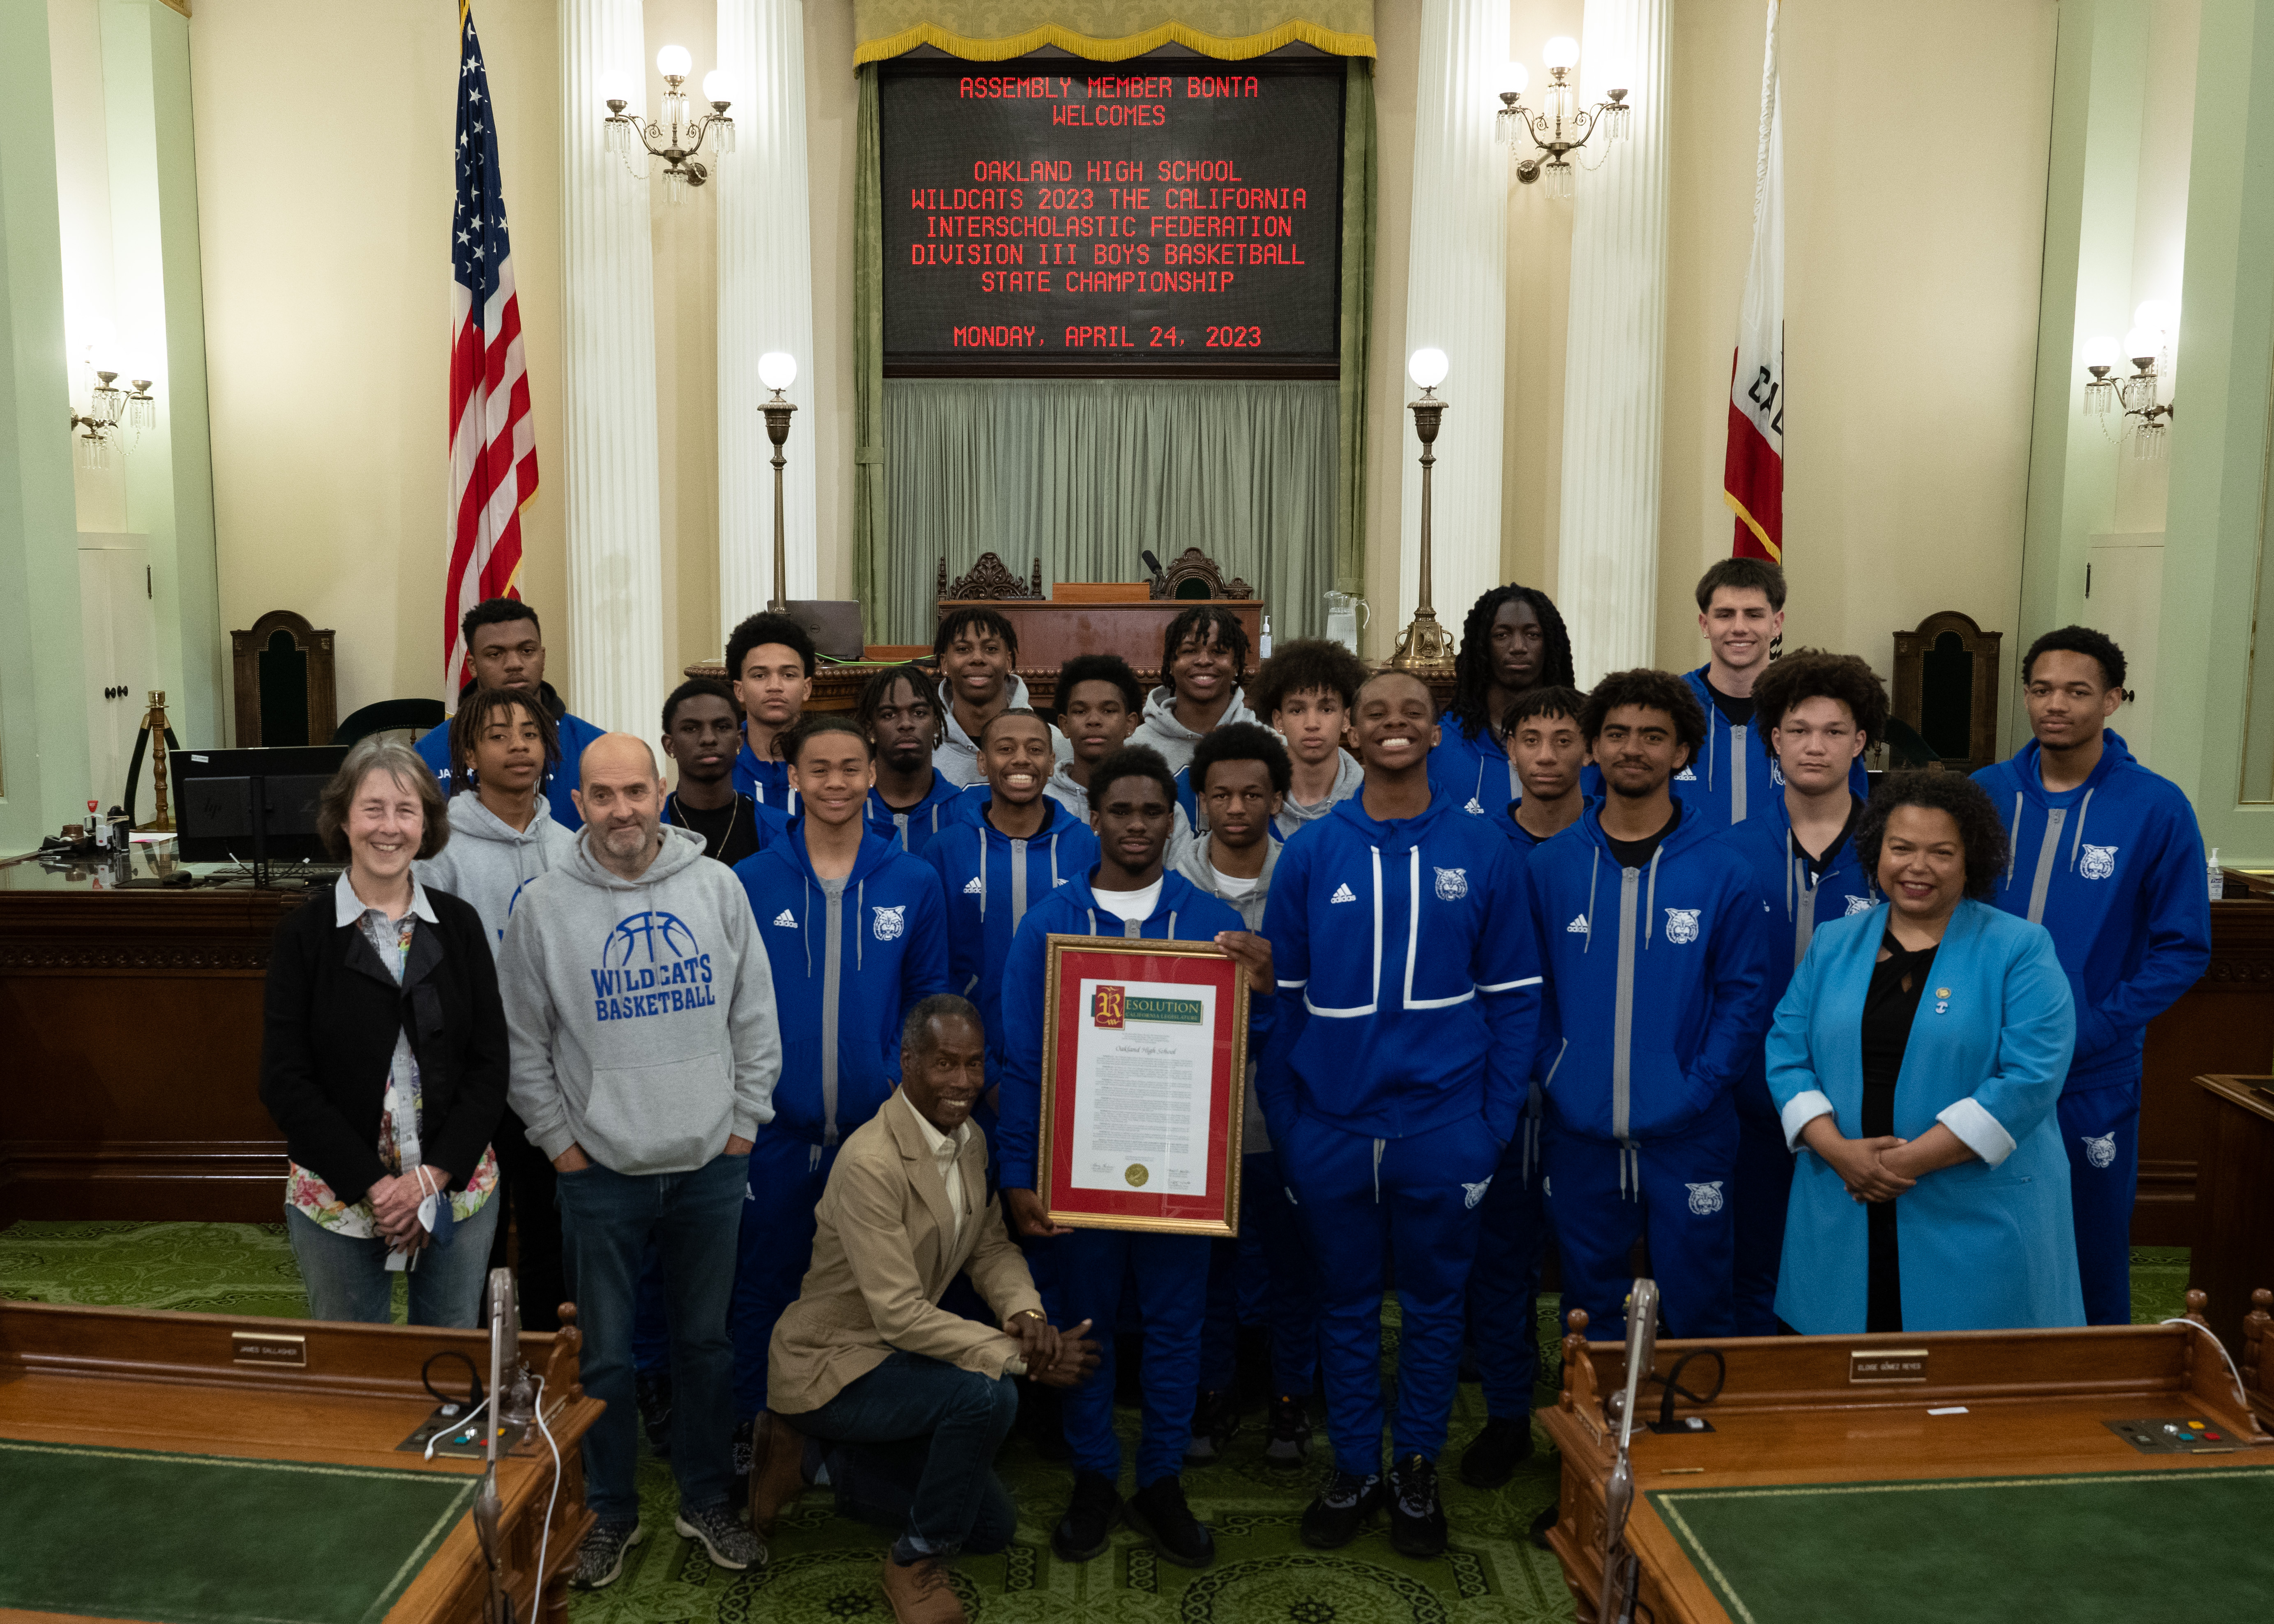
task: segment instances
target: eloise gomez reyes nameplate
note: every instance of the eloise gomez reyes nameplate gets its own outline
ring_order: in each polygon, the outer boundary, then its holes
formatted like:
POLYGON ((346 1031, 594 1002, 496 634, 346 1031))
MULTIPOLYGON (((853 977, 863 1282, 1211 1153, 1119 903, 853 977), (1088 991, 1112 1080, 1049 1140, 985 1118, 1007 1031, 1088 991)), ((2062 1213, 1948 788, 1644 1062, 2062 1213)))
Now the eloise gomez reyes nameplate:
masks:
POLYGON ((1235 1236, 1237 1229, 1249 996, 1246 975, 1239 964, 1209 944, 1053 935, 1050 937, 1039 1122, 1041 1194, 1053 1221, 1065 1225, 1235 1236))

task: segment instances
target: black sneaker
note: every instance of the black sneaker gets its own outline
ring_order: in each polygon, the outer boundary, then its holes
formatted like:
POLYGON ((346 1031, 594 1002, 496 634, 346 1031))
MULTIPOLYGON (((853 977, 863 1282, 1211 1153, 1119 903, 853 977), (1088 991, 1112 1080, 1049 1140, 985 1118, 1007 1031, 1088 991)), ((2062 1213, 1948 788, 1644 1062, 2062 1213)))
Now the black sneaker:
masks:
POLYGON ((579 1549, 576 1569, 570 1582, 572 1588, 589 1590, 607 1587, 621 1576, 627 1552, 645 1538, 644 1528, 636 1521, 629 1523, 599 1522, 589 1532, 579 1549))
POLYGON ((1496 1489, 1510 1481, 1517 1467, 1532 1456, 1534 1447, 1529 1416, 1516 1417, 1491 1417, 1460 1456, 1459 1474, 1464 1483, 1480 1489, 1496 1489))
POLYGON ((1120 1515, 1123 1503, 1114 1483, 1101 1473, 1077 1471, 1069 1508, 1051 1535, 1051 1547, 1059 1559, 1069 1562, 1082 1562, 1095 1559, 1107 1549, 1111 1530, 1120 1515))
POLYGON ((1433 1558, 1442 1554, 1447 1542, 1447 1522, 1439 1497, 1436 1469, 1434 1462, 1416 1453, 1393 1464, 1389 1480, 1390 1538, 1394 1550, 1411 1558, 1433 1558))
POLYGON ((1161 1558, 1188 1569, 1204 1568, 1215 1560, 1216 1547, 1211 1530, 1194 1517, 1186 1505, 1180 1477, 1170 1475, 1144 1486, 1128 1500, 1123 1510, 1126 1522, 1151 1542, 1161 1558))
POLYGON ((697 1511, 681 1507, 674 1520, 674 1531, 682 1538, 699 1542, 713 1566, 739 1572, 765 1562, 767 1554, 763 1540, 738 1520, 737 1513, 729 1502, 725 1501, 697 1511))
POLYGON ((635 1398, 651 1453, 659 1458, 667 1458, 670 1447, 670 1426, 674 1401, 672 1379, 667 1372, 660 1374, 635 1373, 635 1398))
POLYGON ((1381 1474, 1357 1475, 1337 1470, 1303 1514, 1299 1531, 1305 1544, 1317 1549, 1339 1549, 1353 1540, 1383 1503, 1387 1492, 1381 1474))
POLYGON ((1235 1396, 1231 1391, 1202 1393, 1197 1398, 1193 1426, 1185 1454, 1186 1464, 1206 1464, 1221 1459, 1241 1426, 1235 1396))
POLYGON ((1291 1464, 1307 1459, 1313 1436, 1313 1425, 1305 1397, 1281 1395, 1270 1401, 1265 1458, 1276 1463, 1291 1464))

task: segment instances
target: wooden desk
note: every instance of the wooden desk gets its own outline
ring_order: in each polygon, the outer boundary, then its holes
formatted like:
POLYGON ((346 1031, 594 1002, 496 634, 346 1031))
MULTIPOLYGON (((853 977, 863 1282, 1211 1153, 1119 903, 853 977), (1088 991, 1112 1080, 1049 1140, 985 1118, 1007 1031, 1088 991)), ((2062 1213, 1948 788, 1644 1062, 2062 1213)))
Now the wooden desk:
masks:
MULTIPOLYGON (((2246 1304, 2254 1289, 2274 1280, 2274 1076, 2210 1075, 2192 1079, 2205 1120, 2195 1201, 2196 1217, 2188 1284, 2209 1297, 2208 1321, 2237 1361, 2244 1357, 2246 1304)), ((2274 1387, 2274 1356, 2269 1358, 2266 1386, 2274 1387)))
MULTIPOLYGON (((1728 1359, 1728 1385, 1711 1407, 1677 1403, 1676 1416, 1706 1416, 1713 1432, 1652 1435, 1638 1423, 1630 1447, 1636 1489, 1626 1538, 1641 1560, 1641 1600, 1657 1624, 1728 1624, 1728 1613, 1646 1496, 1674 1488, 2261 1468, 2274 1462, 2274 1451, 2202 1329, 2177 1325, 2056 1330, 1731 1339, 1717 1342, 1728 1359), (2182 1413, 2204 1417, 2240 1446, 2233 1455, 2142 1455, 2102 1423, 2182 1413), (1850 1385, 1849 1350, 1873 1347, 1927 1350, 1928 1381, 1899 1387, 1850 1385), (1964 1415, 1928 1416, 1928 1410, 1963 1405, 1964 1415)), ((1564 1344, 1562 1400, 1540 1419, 1562 1455, 1560 1517, 1548 1536, 1584 1621, 1594 1617, 1602 1575, 1605 1488, 1616 1450, 1604 1400, 1624 1382, 1623 1344, 1585 1342, 1584 1313, 1564 1344)), ((1706 1342, 1660 1342, 1653 1369, 1666 1374, 1683 1354, 1706 1342)), ((1710 1362, 1696 1362, 1683 1376, 1686 1386, 1710 1386, 1710 1362)), ((1645 1386, 1639 1417, 1657 1416, 1660 1390, 1645 1386)), ((2059 1597, 2047 1596, 2043 1617, 2060 1618, 2059 1597)), ((2076 1583, 2090 1587, 2098 1576, 2083 1568, 2076 1583)), ((1916 1616, 1937 1616, 1925 1598, 1916 1616)))
MULTIPOLYGON (((422 1363, 440 1348, 458 1349, 487 1372, 486 1333, 0 1302, 0 1437, 28 1441, 466 1475, 479 1470, 471 1461, 436 1460, 395 1449, 433 1409, 419 1377, 422 1363), (232 1334, 244 1330, 305 1337, 305 1365, 298 1369, 234 1363, 232 1334)), ((579 1441, 606 1407, 581 1389, 576 1331, 523 1335, 523 1358, 545 1380, 541 1410, 561 1453, 561 1479, 546 1548, 543 1619, 566 1624, 568 1577, 592 1518, 584 1505, 579 1441)), ((529 1437, 500 1468, 501 1531, 517 1618, 533 1618, 539 1543, 555 1474, 551 1452, 541 1438, 529 1437)), ((478 1624, 488 1585, 471 1516, 452 1530, 386 1615, 386 1624, 478 1624)), ((463 1381, 462 1368, 452 1359, 443 1368, 463 1381)))
POLYGON ((2129 1238, 2135 1245, 2189 1246, 2197 1243, 2199 1160, 2213 1132, 2211 1101, 2195 1080, 2207 1074, 2257 1074, 2274 1069, 2274 901, 2245 895, 2246 877, 2229 870, 2225 899, 2212 903, 2212 961, 2202 980, 2148 1027, 2143 1062, 2140 1181, 2129 1238))
POLYGON ((0 869, 0 1049, 9 1077, 0 1090, 0 1222, 19 1218, 277 1222, 286 1168, 283 1141, 257 1095, 265 974, 275 929, 306 893, 241 887, 120 891, 90 872, 52 872, 25 861, 0 869))

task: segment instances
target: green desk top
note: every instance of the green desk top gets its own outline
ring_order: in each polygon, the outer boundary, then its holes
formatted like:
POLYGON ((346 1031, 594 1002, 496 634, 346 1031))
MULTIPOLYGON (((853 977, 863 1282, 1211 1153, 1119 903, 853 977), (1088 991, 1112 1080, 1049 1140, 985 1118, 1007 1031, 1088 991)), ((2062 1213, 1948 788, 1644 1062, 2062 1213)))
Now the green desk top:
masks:
POLYGON ((2016 1620, 2058 1620, 2062 1624, 2139 1624, 2150 1619, 2257 1617, 2274 1588, 2274 1470, 2208 1469, 2063 1476, 1648 1491, 1649 1500, 1737 1624, 2010 1624, 2016 1620))
POLYGON ((0 1607, 192 1624, 378 1624, 473 1500, 480 1479, 471 1475, 61 1446, 0 1440, 0 1607))

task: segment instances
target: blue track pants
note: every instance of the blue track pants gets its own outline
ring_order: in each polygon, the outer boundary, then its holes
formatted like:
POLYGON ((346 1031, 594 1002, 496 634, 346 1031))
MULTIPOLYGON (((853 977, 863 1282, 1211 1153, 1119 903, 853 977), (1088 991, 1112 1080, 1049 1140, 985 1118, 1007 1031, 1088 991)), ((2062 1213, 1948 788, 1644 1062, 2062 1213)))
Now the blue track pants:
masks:
POLYGON ((1728 1196, 1737 1155, 1738 1127, 1735 1108, 1724 1101, 1681 1134, 1640 1141, 1630 1149, 1612 1141, 1571 1132, 1559 1125, 1551 1105, 1544 1141, 1545 1188, 1563 1276, 1563 1309, 1583 1308, 1589 1315, 1589 1341, 1620 1340, 1624 1336, 1625 1303, 1632 1281, 1629 1258, 1636 1240, 1646 1237, 1651 1269, 1660 1289, 1663 1335, 1689 1338, 1733 1335, 1732 1275, 1735 1223, 1728 1196))

